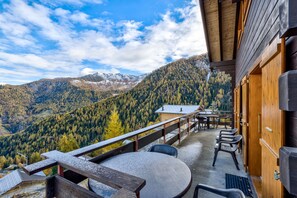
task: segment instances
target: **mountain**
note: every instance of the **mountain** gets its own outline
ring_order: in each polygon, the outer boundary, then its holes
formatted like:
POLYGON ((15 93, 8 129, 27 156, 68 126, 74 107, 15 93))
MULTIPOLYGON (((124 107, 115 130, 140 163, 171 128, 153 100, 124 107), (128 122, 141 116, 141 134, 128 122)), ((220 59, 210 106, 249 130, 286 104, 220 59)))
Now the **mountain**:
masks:
POLYGON ((45 79, 18 86, 8 85, 0 85, 0 136, 5 134, 14 133, 25 129, 33 122, 53 114, 58 114, 67 112, 93 103, 129 90, 135 86, 143 79, 145 75, 140 76, 117 74, 108 74, 97 73, 77 78, 67 78, 45 79))
POLYGON ((119 91, 121 90, 125 91, 130 89, 136 85, 143 80, 146 75, 146 74, 138 76, 133 75, 129 75, 117 73, 118 74, 106 73, 94 73, 96 74, 92 74, 79 78, 81 79, 75 79, 71 81, 71 84, 75 86, 91 89, 105 91, 111 90, 115 91, 119 91))
POLYGON ((148 75, 132 89, 116 96, 105 99, 93 104, 64 114, 54 115, 33 124, 22 132, 8 137, 2 137, 0 140, 0 155, 14 156, 16 151, 18 151, 30 154, 36 151, 41 153, 47 150, 57 149, 57 143, 62 135, 72 133, 80 146, 88 145, 101 140, 106 126, 106 122, 114 106, 116 106, 126 132, 147 126, 150 122, 154 122, 158 120, 158 116, 155 112, 158 108, 164 104, 199 104, 208 107, 212 105, 224 110, 230 110, 229 102, 231 99, 231 76, 218 72, 210 72, 207 66, 209 64, 205 54, 189 58, 176 61, 160 68, 148 75))

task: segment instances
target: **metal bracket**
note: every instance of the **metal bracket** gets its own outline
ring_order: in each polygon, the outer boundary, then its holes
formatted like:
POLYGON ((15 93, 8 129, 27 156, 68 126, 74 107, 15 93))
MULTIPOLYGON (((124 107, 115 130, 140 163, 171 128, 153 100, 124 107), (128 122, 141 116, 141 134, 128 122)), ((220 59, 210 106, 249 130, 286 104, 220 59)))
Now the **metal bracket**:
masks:
POLYGON ((274 172, 274 178, 275 180, 279 180, 280 178, 280 172, 276 170, 274 172))

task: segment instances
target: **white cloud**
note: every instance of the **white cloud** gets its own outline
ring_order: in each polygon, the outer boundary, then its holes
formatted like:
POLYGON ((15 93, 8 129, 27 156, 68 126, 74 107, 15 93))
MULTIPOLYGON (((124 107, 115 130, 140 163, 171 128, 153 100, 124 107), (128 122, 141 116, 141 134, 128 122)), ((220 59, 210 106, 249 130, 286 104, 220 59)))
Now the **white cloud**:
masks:
MULTIPOLYGON (((113 21, 94 18, 87 14, 77 10, 71 11, 60 8, 52 9, 36 3, 30 5, 22 0, 12 0, 10 5, 5 5, 5 10, 0 15, 0 30, 6 37, 1 38, 0 51, 0 69, 4 66, 10 66, 18 69, 18 71, 42 70, 42 73, 32 72, 37 78, 44 77, 54 77, 83 75, 98 72, 107 72, 118 73, 120 69, 126 69, 146 73, 151 71, 167 63, 166 59, 169 57, 174 60, 184 57, 195 55, 206 51, 203 29, 198 6, 194 2, 187 7, 180 9, 169 11, 161 16, 161 20, 157 23, 150 26, 144 27, 142 22, 130 20, 121 21, 115 24, 113 21), (85 65, 83 61, 91 61, 101 65, 110 66, 111 69, 104 70, 98 69, 92 69, 85 65), (38 37, 32 36, 32 33, 56 44, 56 48, 49 50, 44 50, 44 43, 38 40, 38 37), (13 53, 9 52, 11 41, 24 51, 17 53, 13 53), (85 27, 82 31, 75 29, 75 23, 79 23, 85 27), (178 21, 172 16, 178 12, 182 20, 178 21), (122 43, 116 46, 115 42, 122 43), (53 17, 58 20, 52 20, 53 17)), ((88 3, 88 0, 63 0, 75 3, 88 3)), ((6 71, 6 75, 14 75, 13 73, 9 74, 6 71)), ((103 1, 95 1, 99 4, 103 1)))
POLYGON ((106 0, 61 0, 57 1, 49 0, 41 0, 42 3, 53 6, 57 6, 65 4, 73 5, 78 6, 82 6, 86 4, 101 4, 106 0))

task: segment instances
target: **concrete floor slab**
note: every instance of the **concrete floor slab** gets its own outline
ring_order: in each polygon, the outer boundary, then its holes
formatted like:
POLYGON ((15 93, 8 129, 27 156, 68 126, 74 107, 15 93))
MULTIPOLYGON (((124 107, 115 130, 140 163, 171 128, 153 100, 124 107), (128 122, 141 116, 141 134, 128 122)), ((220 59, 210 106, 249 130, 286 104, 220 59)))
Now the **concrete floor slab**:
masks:
MULTIPOLYGON (((190 168, 192 173, 192 183, 191 187, 187 193, 184 197, 193 197, 194 189, 197 184, 201 183, 209 185, 220 188, 225 188, 225 174, 227 173, 246 177, 247 175, 244 171, 241 157, 239 153, 236 154, 238 159, 239 163, 240 170, 237 170, 232 158, 232 156, 228 153, 223 152, 219 152, 214 168, 212 165, 214 154, 215 139, 221 129, 209 129, 211 130, 200 131, 196 133, 191 133, 181 144, 177 146, 178 150, 178 158, 185 162, 190 168)), ((209 198, 214 197, 218 197, 201 191, 201 197, 205 197, 209 198)))

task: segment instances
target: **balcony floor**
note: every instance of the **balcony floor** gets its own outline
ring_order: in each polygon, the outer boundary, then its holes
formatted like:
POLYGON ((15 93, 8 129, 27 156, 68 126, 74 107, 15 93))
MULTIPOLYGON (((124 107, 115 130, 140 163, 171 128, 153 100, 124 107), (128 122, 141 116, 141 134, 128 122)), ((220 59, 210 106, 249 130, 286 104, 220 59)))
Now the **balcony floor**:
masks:
MULTIPOLYGON (((225 173, 241 176, 248 176, 244 171, 240 154, 237 153, 237 158, 240 164, 240 170, 237 170, 230 154, 223 152, 219 152, 216 162, 215 168, 212 164, 214 153, 215 139, 221 129, 211 129, 209 130, 202 130, 196 133, 191 133, 190 136, 183 140, 180 145, 177 146, 179 154, 178 158, 185 162, 190 168, 192 173, 192 183, 191 187, 187 193, 184 197, 193 197, 194 189, 197 184, 201 183, 209 185, 220 188, 225 188, 225 173)), ((200 195, 205 195, 201 197, 216 197, 212 194, 208 194, 201 191, 200 195)))

